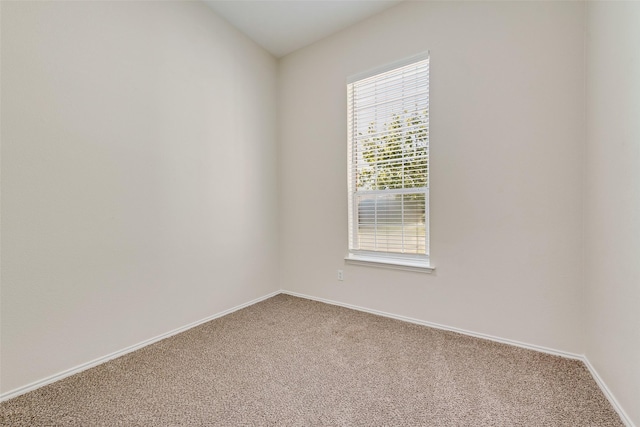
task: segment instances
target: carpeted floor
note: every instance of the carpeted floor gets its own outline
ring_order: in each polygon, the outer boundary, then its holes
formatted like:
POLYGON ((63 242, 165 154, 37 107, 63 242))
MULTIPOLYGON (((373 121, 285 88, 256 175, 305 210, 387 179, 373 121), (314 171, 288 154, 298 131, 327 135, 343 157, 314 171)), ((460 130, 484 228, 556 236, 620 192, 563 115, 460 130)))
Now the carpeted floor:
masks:
POLYGON ((272 298, 35 391, 0 404, 0 425, 5 426, 417 426, 623 426, 621 421, 581 362, 385 318, 285 295, 272 298))

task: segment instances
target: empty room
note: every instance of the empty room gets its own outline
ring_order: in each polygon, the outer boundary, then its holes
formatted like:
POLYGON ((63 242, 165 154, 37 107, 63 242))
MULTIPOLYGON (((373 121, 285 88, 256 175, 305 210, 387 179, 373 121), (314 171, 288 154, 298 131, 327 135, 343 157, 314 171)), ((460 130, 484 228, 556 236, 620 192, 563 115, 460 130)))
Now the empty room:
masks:
POLYGON ((170 1, 0 1, 0 426, 640 426, 640 1, 412 1, 406 0, 170 1))

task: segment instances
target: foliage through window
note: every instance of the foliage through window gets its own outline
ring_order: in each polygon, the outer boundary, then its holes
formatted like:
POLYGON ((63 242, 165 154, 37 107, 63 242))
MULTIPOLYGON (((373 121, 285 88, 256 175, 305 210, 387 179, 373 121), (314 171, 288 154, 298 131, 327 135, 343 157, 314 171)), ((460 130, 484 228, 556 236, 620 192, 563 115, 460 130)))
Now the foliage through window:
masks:
POLYGON ((429 252, 428 237, 429 141, 429 57, 424 54, 378 72, 354 78, 347 84, 348 100, 348 166, 349 214, 349 249, 351 257, 365 257, 426 264, 429 252))

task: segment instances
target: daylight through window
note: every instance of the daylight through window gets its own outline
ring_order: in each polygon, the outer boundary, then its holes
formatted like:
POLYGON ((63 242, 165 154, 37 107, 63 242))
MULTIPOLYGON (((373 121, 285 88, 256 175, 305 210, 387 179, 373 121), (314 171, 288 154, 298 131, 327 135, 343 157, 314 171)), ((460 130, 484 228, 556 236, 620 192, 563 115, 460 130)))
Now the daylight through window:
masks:
POLYGON ((348 98, 348 181, 349 203, 349 257, 420 266, 428 264, 429 242, 429 58, 427 53, 364 76, 356 76, 347 84, 348 98))

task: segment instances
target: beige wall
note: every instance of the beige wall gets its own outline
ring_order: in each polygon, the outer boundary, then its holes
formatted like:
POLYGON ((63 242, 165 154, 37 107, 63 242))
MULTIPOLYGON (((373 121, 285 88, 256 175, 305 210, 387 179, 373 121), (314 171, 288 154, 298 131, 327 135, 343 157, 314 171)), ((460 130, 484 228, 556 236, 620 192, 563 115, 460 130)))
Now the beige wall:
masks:
POLYGON ((582 246, 582 172, 584 143, 584 4, 571 2, 407 2, 288 56, 280 61, 279 86, 280 105, 281 281, 283 289, 579 354, 584 351, 583 329, 582 246), (347 249, 346 146, 346 100, 345 83, 347 76, 424 51, 431 51, 431 190, 431 254, 436 273, 428 274, 343 264, 347 249), (337 281, 336 269, 345 269, 345 282, 337 281))
POLYGON ((199 2, 2 2, 2 231, 1 392, 6 392, 206 317, 277 290, 277 233, 275 113, 276 61, 199 2))
POLYGON ((587 112, 588 134, 585 183, 586 231, 587 238, 585 272, 587 288, 587 338, 586 355, 633 421, 640 426, 640 2, 594 2, 587 5, 587 112))

